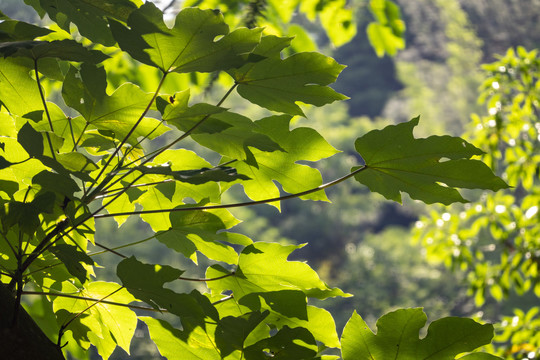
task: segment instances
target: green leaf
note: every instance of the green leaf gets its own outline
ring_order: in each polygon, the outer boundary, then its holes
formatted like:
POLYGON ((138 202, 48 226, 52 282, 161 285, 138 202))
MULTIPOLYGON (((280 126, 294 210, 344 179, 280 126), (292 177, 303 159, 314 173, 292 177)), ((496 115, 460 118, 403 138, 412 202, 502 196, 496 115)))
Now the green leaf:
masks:
POLYGON ((502 360, 502 358, 497 356, 486 353, 483 353, 478 352, 474 353, 471 353, 461 357, 459 357, 459 360, 502 360))
POLYGON ((31 202, 27 203, 15 201, 11 201, 5 204, 4 207, 5 214, 2 218, 3 227, 6 229, 16 225, 24 232, 29 235, 32 235, 41 224, 40 215, 44 213, 52 213, 56 198, 53 192, 44 192, 37 195, 31 202))
POLYGON ((235 235, 223 231, 235 225, 238 221, 226 210, 214 211, 202 211, 179 212, 172 212, 170 215, 171 229, 156 234, 156 238, 170 248, 179 252, 197 264, 197 258, 196 251, 198 251, 210 259, 224 262, 230 264, 235 264, 239 256, 232 247, 222 242, 228 242, 228 238, 235 235))
POLYGON ((13 164, 9 161, 8 161, 2 156, 0 156, 0 170, 7 168, 13 164))
POLYGON ((262 29, 251 29, 242 28, 229 33, 228 25, 226 25, 220 12, 216 10, 203 10, 196 8, 185 8, 178 13, 173 28, 168 28, 163 21, 163 13, 153 4, 148 2, 130 15, 128 22, 129 30, 117 22, 111 21, 111 29, 121 48, 134 58, 144 63, 161 69, 164 73, 173 72, 187 73, 192 72, 210 72, 237 67, 245 63, 245 54, 249 53, 259 42, 262 29), (218 36, 222 36, 219 40, 215 40, 218 36))
POLYGON ((42 155, 44 150, 43 139, 42 134, 36 131, 29 123, 25 123, 20 130, 17 135, 17 140, 31 157, 36 157, 42 155))
MULTIPOLYGON (((53 307, 57 316, 65 311, 70 312, 64 316, 66 321, 84 310, 86 316, 81 317, 79 322, 73 322, 67 329, 73 331, 74 337, 80 337, 79 341, 89 338, 97 348, 101 356, 106 360, 111 355, 117 344, 129 353, 131 340, 137 327, 137 315, 127 307, 115 305, 105 302, 98 303, 94 300, 69 298, 65 297, 56 297, 53 303, 53 307)), ((76 296, 99 300, 104 298, 109 302, 114 302, 127 305, 136 299, 118 284, 109 282, 90 282, 81 290, 68 282, 64 282, 62 292, 76 296)))
POLYGON ((338 47, 347 43, 353 39, 357 32, 357 27, 355 23, 355 11, 351 6, 347 6, 346 0, 340 0, 338 1, 332 1, 328 2, 320 14, 321 23, 328 35, 334 46, 338 47))
POLYGON ((405 47, 405 40, 403 35, 405 30, 405 24, 401 18, 401 12, 399 8, 393 1, 387 0, 372 0, 370 3, 370 8, 376 20, 376 21, 369 24, 366 30, 368 38, 378 57, 382 57, 385 53, 393 57, 397 52, 405 47))
MULTIPOLYGON (((199 185, 193 185, 188 183, 178 182, 167 182, 156 185, 150 188, 135 201, 142 206, 145 210, 168 209, 172 209, 185 204, 186 198, 191 198, 197 203, 203 200, 214 202, 220 201, 220 188, 218 184, 214 182, 209 182, 199 185)), ((163 213, 149 214, 142 215, 141 218, 151 226, 154 231, 167 230, 172 227, 168 213, 164 212, 163 213)))
POLYGON ((194 289, 190 294, 182 293, 177 293, 167 288, 164 288, 164 284, 178 279, 183 271, 164 265, 143 264, 137 260, 132 256, 121 261, 117 267, 117 274, 128 291, 138 299, 145 302, 157 309, 165 309, 171 313, 180 317, 183 326, 186 331, 195 329, 197 327, 205 328, 206 318, 210 317, 214 321, 218 319, 218 314, 216 310, 210 303, 208 299, 194 289))
POLYGON ((292 329, 286 326, 279 330, 277 334, 269 338, 261 340, 245 349, 246 359, 263 359, 266 357, 260 357, 265 351, 269 351, 273 355, 271 359, 281 360, 304 359, 314 359, 318 351, 318 346, 312 334, 306 329, 298 327, 292 329))
POLYGON ((107 19, 116 19, 125 22, 132 11, 136 9, 141 2, 138 0, 111 0, 105 1, 83 0, 45 0, 33 1, 25 0, 40 13, 46 12, 52 20, 56 22, 61 28, 69 32, 71 23, 75 24, 81 34, 91 40, 111 47, 115 42, 111 35, 107 19))
MULTIPOLYGON (((153 95, 144 92, 134 84, 127 83, 118 88, 110 96, 105 93, 106 85, 105 72, 103 68, 98 68, 90 64, 83 64, 79 73, 74 67, 70 68, 63 85, 62 94, 67 105, 77 110, 87 122, 97 129, 111 131, 116 139, 123 140, 143 112, 151 102, 153 95)), ((148 139, 152 139, 170 130, 156 119, 144 118, 128 139, 128 143, 135 145, 139 137, 151 134, 148 139)))
POLYGON ((220 350, 222 356, 226 356, 237 350, 243 350, 245 340, 256 327, 268 316, 269 312, 267 311, 262 312, 254 311, 237 317, 231 316, 227 316, 221 319, 216 329, 215 336, 215 340, 216 344, 220 350))
POLYGON ((382 316, 377 322, 378 333, 374 334, 363 320, 355 311, 343 330, 342 341, 342 355, 344 360, 363 359, 381 360, 386 359, 428 359, 453 360, 458 354, 473 350, 485 344, 489 344, 493 336, 493 326, 488 324, 484 325, 477 323, 471 319, 450 317, 436 320, 429 326, 427 335, 424 339, 419 339, 419 331, 425 325, 427 318, 421 308, 401 309, 382 316))
MULTIPOLYGON (((51 30, 34 25, 26 23, 21 21, 11 20, 8 19, 3 21, 0 25, 0 43, 4 43, 16 41, 32 40, 37 37, 44 36, 52 32, 51 30)), ((0 50, 4 45, 5 44, 0 44, 0 50)))
POLYGON ((169 359, 175 359, 181 354, 182 359, 189 360, 221 360, 222 358, 216 347, 215 343, 212 340, 212 336, 208 334, 205 330, 199 327, 191 331, 182 331, 174 328, 166 321, 149 317, 140 317, 140 319, 145 322, 148 327, 151 339, 155 342, 161 355, 169 359))
POLYGON ((257 161, 252 149, 257 149, 263 152, 285 151, 278 142, 282 139, 274 140, 264 133, 257 123, 252 121, 248 118, 238 114, 228 112, 211 116, 209 120, 209 125, 223 124, 221 131, 206 132, 198 131, 192 135, 193 140, 204 146, 232 159, 241 160, 246 161, 250 166, 258 167, 257 161))
POLYGON ((466 202, 456 188, 483 189, 489 189, 494 191, 509 187, 504 181, 494 175, 492 171, 481 161, 469 159, 475 155, 482 155, 482 151, 458 137, 442 136, 433 136, 422 139, 415 139, 412 132, 414 127, 418 124, 419 118, 415 118, 408 122, 396 125, 391 125, 381 130, 373 130, 355 141, 355 147, 365 161, 366 169, 355 175, 356 180, 365 185, 372 191, 380 193, 388 199, 401 202, 401 192, 406 192, 413 198, 429 204, 439 202, 447 205, 454 202, 466 202))
POLYGON ((36 60, 46 58, 55 58, 63 60, 79 62, 100 63, 109 57, 98 50, 89 50, 75 41, 71 40, 57 40, 55 41, 21 41, 10 43, 0 44, 0 53, 6 57, 10 56, 15 57, 25 57, 36 60))
POLYGON ((184 272, 169 266, 144 264, 132 256, 121 261, 117 267, 117 275, 122 281, 124 287, 137 298, 151 305, 156 308, 160 307, 153 299, 156 294, 162 293, 172 292, 171 290, 163 288, 164 284, 178 279, 184 272))
MULTIPOLYGON (((322 281, 314 270, 305 263, 296 261, 287 261, 288 256, 295 250, 304 246, 284 246, 277 243, 270 243, 258 242, 246 247, 239 256, 237 269, 234 275, 226 278, 207 283, 213 293, 220 293, 227 290, 232 290, 236 298, 240 298, 251 293, 283 290, 287 289, 303 291, 308 296, 314 296, 321 299, 329 297, 348 296, 336 288, 330 288, 322 281)), ((219 266, 212 266, 207 271, 207 278, 215 278, 230 273, 219 266)))
POLYGON ((336 92, 327 85, 334 82, 344 67, 331 58, 318 53, 298 53, 285 59, 279 58, 279 50, 291 40, 265 36, 261 41, 261 48, 255 50, 254 54, 262 56, 268 56, 268 58, 258 62, 246 65, 230 73, 238 84, 238 93, 243 97, 251 102, 271 110, 291 114, 305 116, 303 112, 296 102, 300 101, 304 103, 320 106, 339 100, 347 99, 347 97, 336 92))
POLYGON ((39 173, 32 178, 32 184, 38 184, 45 190, 52 191, 65 196, 72 199, 75 192, 80 191, 78 184, 69 177, 63 176, 59 174, 44 170, 39 173))
POLYGON ((162 115, 162 119, 175 126, 180 130, 185 132, 190 131, 195 134, 200 133, 214 133, 223 131, 231 125, 216 120, 212 118, 208 118, 209 115, 217 114, 226 111, 226 109, 219 107, 203 103, 197 103, 190 107, 188 104, 190 97, 190 89, 187 90, 174 94, 174 96, 170 96, 166 101, 164 97, 157 97, 156 102, 157 106, 162 115), (205 120, 201 123, 204 118, 205 120))
MULTIPOLYGON (((298 164, 298 161, 316 161, 334 155, 338 151, 326 142, 324 138, 313 129, 302 127, 289 131, 289 123, 292 117, 285 115, 280 116, 273 116, 259 120, 254 123, 256 131, 267 136, 272 140, 279 144, 284 151, 277 151, 271 152, 254 149, 251 151, 255 159, 256 167, 249 161, 235 163, 235 167, 239 173, 249 176, 251 180, 243 181, 242 185, 247 195, 254 200, 258 200, 275 198, 280 196, 280 192, 274 181, 279 182, 287 193, 297 193, 322 185, 322 178, 319 171, 307 165, 298 164)), ((328 200, 324 191, 321 191, 300 197, 301 199, 320 200, 324 201, 328 200)), ((279 204, 274 203, 275 206, 279 208, 279 204)))
POLYGON ((21 116, 36 110, 43 110, 37 85, 35 81, 28 75, 31 68, 26 62, 18 59, 4 58, 0 57, 0 87, 2 90, 0 93, 0 101, 7 109, 10 114, 21 116))
POLYGON ((94 265, 94 261, 84 252, 83 252, 76 246, 65 244, 58 244, 50 248, 50 250, 66 267, 70 274, 74 276, 83 284, 85 283, 88 278, 89 274, 88 268, 94 265))

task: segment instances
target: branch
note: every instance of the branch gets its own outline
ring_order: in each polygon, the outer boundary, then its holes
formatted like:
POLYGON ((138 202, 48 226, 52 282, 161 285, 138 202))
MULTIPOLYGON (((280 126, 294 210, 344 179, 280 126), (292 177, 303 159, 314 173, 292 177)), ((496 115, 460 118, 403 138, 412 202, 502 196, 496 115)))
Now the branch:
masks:
POLYGON ((23 295, 33 295, 50 296, 54 296, 70 298, 81 300, 92 301, 110 305, 126 307, 133 309, 149 311, 162 312, 169 312, 165 309, 158 309, 147 307, 127 304, 109 301, 101 299, 102 300, 95 298, 85 297, 67 294, 62 293, 50 292, 27 291, 23 291, 23 295))
POLYGON ((184 211, 220 209, 242 207, 268 203, 300 197, 316 192, 321 191, 344 181, 367 168, 364 164, 362 167, 342 177, 312 189, 297 193, 274 198, 255 201, 251 201, 239 203, 204 206, 192 207, 186 207, 170 209, 145 210, 129 212, 106 214, 99 214, 94 216, 96 219, 116 216, 135 215, 184 211))
MULTIPOLYGON (((139 118, 121 142, 115 149, 106 162, 96 177, 96 181, 101 177, 106 169, 110 164, 113 158, 117 155, 124 144, 125 144, 141 122, 150 109, 160 90, 166 78, 168 73, 164 73, 164 74, 159 83, 157 88, 152 97, 149 103, 142 113, 139 118)), ((90 188, 88 192, 92 189, 90 188)))
POLYGON ((203 279, 192 278, 178 277, 178 279, 188 281, 203 282, 214 281, 236 275, 234 271, 230 273, 225 275, 214 278, 201 278, 203 279))

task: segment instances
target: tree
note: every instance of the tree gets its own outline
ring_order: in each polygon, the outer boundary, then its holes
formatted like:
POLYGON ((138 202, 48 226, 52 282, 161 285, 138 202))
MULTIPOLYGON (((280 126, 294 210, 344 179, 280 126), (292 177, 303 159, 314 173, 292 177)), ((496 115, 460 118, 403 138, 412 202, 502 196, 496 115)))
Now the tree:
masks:
MULTIPOLYGON (((485 76, 479 101, 486 106, 486 116, 474 115, 468 134, 469 139, 487 152, 482 156, 499 175, 513 186, 495 194, 484 193, 477 202, 433 212, 418 222, 415 236, 424 243, 428 250, 428 256, 437 261, 443 261, 450 267, 468 270, 470 291, 478 305, 482 305, 489 297, 500 303, 513 294, 524 295, 531 292, 534 305, 540 296, 540 283, 538 273, 540 242, 539 184, 538 175, 540 155, 538 92, 536 88, 540 74, 540 61, 536 50, 529 51, 520 47, 509 50, 495 62, 484 66, 485 76)), ((509 359, 521 358, 521 352, 537 354, 540 348, 538 312, 540 308, 526 304, 512 316, 503 319, 497 340, 505 345, 509 359)), ((486 315, 493 318, 499 317, 501 311, 491 311, 486 315)))
MULTIPOLYGON (((292 38, 265 34, 261 28, 238 28, 230 31, 220 11, 186 8, 179 12, 172 27, 165 25, 162 12, 154 4, 128 0, 55 2, 45 0, 28 2, 42 14, 47 13, 59 27, 44 28, 14 20, 1 13, 0 99, 1 103, 0 182, 1 322, 3 351, 16 359, 39 358, 62 359, 63 352, 79 352, 93 344, 103 358, 108 358, 117 346, 128 352, 138 321, 145 323, 161 354, 167 358, 206 359, 333 359, 332 348, 345 359, 424 356, 451 359, 491 342, 493 326, 459 318, 442 318, 430 324, 426 338, 418 338, 427 318, 420 308, 398 310, 380 318, 376 335, 369 330, 360 316, 354 313, 339 340, 331 314, 324 309, 307 304, 309 300, 348 296, 339 289, 327 286, 307 264, 287 259, 299 247, 255 241, 230 230, 238 221, 227 209, 269 203, 276 207, 285 199, 327 200, 324 189, 351 178, 391 200, 400 201, 402 192, 424 203, 465 202, 458 189, 471 188, 498 190, 508 186, 483 163, 470 158, 483 152, 460 138, 447 136, 418 139, 411 134, 419 119, 369 132, 356 140, 354 147, 363 160, 344 176, 324 185, 318 170, 298 162, 321 160, 338 152, 316 131, 306 127, 290 128, 292 117, 305 115, 299 103, 320 106, 347 98, 330 88, 344 66, 317 52, 301 52, 282 58, 292 38), (168 264, 150 264, 124 253, 128 245, 102 244, 94 224, 104 218, 113 218, 120 228, 129 216, 141 217, 154 231, 149 239, 136 239, 130 246, 149 240, 160 242, 197 265, 201 254, 211 262, 204 278, 194 278, 168 264), (215 106, 192 98, 189 88, 162 94, 168 79, 218 71, 229 77, 230 86, 215 106), (152 94, 129 82, 116 87, 108 81, 109 61, 123 52, 162 75, 152 94), (245 101, 273 112, 256 122, 221 105, 236 91, 245 101), (181 146, 188 138, 214 152, 218 160, 212 163, 181 146), (251 200, 240 203, 221 203, 222 194, 238 183, 251 200), (118 282, 103 282, 95 270, 99 266, 116 267, 118 282), (92 245, 118 257, 117 264, 99 264, 99 252, 91 251, 92 245), (38 297, 40 311, 22 305, 27 297, 38 297), (185 292, 176 283, 205 283, 209 292, 195 285, 185 292), (75 23, 81 34, 66 32, 75 23), (61 98, 55 99, 54 88, 60 87, 61 98)), ((460 359, 497 358, 487 354, 471 353, 460 359)))

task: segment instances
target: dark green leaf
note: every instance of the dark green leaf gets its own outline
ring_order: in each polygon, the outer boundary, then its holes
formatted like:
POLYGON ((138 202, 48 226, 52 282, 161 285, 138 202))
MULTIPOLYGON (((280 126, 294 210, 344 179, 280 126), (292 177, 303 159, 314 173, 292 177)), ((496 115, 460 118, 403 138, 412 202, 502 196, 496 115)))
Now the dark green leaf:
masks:
POLYGON ((109 0, 105 1, 85 0, 45 0, 33 1, 25 0, 28 4, 32 6, 41 14, 45 13, 63 29, 69 32, 71 23, 75 24, 82 35, 94 41, 111 47, 115 43, 111 35, 108 23, 107 18, 119 20, 125 22, 132 11, 137 8, 138 0, 109 0))
POLYGON ((71 275, 75 276, 83 285, 88 278, 89 274, 88 267, 94 266, 94 262, 86 253, 82 251, 76 246, 65 244, 60 244, 53 246, 50 250, 66 267, 71 275), (83 264, 87 264, 86 268, 83 264))
POLYGON ((174 314, 179 316, 185 329, 193 329, 198 326, 205 328, 205 317, 209 317, 217 321, 218 316, 217 312, 206 297, 194 290, 190 294, 182 293, 180 294, 164 287, 164 284, 170 282, 177 280, 183 271, 164 265, 158 265, 144 264, 132 257, 122 260, 117 267, 117 274, 128 291, 138 299, 147 303, 157 309, 165 309, 174 314))
POLYGON ((238 317, 228 316, 221 319, 216 329, 215 336, 216 345, 220 350, 222 356, 226 356, 237 350, 242 350, 246 339, 255 328, 268 316, 269 312, 267 311, 262 312, 254 311, 238 317))
POLYGON ((245 349, 245 356, 246 360, 267 359, 260 356, 268 349, 272 355, 271 359, 281 360, 304 359, 314 359, 318 351, 317 343, 312 335, 307 329, 299 327, 290 329, 288 326, 285 326, 275 335, 270 338, 261 340, 245 349))
POLYGON ((307 299, 304 292, 297 290, 281 290, 279 291, 272 291, 257 293, 252 293, 245 296, 238 300, 239 303, 248 307, 253 310, 266 309, 267 307, 276 313, 289 318, 295 318, 308 321, 307 310, 307 299), (261 299, 263 299, 265 304, 261 304, 261 299))
POLYGON ((228 27, 219 11, 209 10, 203 10, 196 8, 185 8, 178 13, 173 29, 168 28, 163 21, 163 14, 153 3, 148 2, 130 15, 128 22, 129 30, 118 22, 111 22, 111 29, 121 48, 137 60, 160 69, 164 72, 211 72, 219 70, 224 70, 239 66, 245 63, 244 55, 248 53, 258 44, 262 29, 251 30, 244 28, 238 29, 230 33, 228 27), (218 36, 222 36, 219 40, 215 40, 218 36))
POLYGON ((389 126, 381 130, 373 130, 355 141, 356 149, 364 159, 367 169, 355 175, 355 179, 369 187, 371 191, 377 192, 383 195, 388 199, 401 202, 401 192, 406 192, 413 198, 429 204, 439 202, 447 205, 454 202, 466 202, 455 188, 484 189, 497 190, 509 187, 504 181, 497 177, 493 173, 482 161, 469 159, 475 155, 482 155, 482 151, 460 138, 447 136, 433 136, 423 139, 415 139, 412 132, 414 127, 418 124, 419 117, 405 123, 389 126))
POLYGON ((44 150, 43 139, 42 134, 36 131, 29 123, 25 123, 20 130, 17 135, 17 140, 23 147, 31 157, 34 157, 42 155, 44 150))
POLYGON ((238 70, 230 71, 238 85, 238 93, 246 99, 256 104, 271 110, 291 114, 304 116, 303 110, 295 103, 299 101, 309 104, 320 106, 339 100, 343 100, 348 97, 336 92, 327 85, 334 82, 344 67, 331 58, 318 53, 299 53, 283 60, 279 56, 275 56, 275 50, 280 48, 288 39, 277 39, 273 37, 264 37, 261 42, 269 42, 262 45, 261 55, 273 55, 264 60, 252 64, 248 64, 238 70))
POLYGON ((21 21, 11 20, 4 20, 0 25, 0 43, 3 43, 15 41, 32 40, 37 37, 44 36, 52 32, 51 30, 30 24, 21 21))
POLYGON ((13 164, 14 163, 12 163, 8 161, 2 156, 0 156, 0 170, 7 168, 13 164))
POLYGON ((22 41, 0 44, 0 53, 5 57, 9 56, 16 57, 27 57, 35 60, 45 58, 59 58, 57 59, 79 62, 100 63, 109 57, 98 50, 89 50, 75 41, 71 40, 58 40, 56 41, 22 41))
POLYGON ((6 229, 16 225, 18 225, 21 230, 30 235, 32 235, 40 225, 40 215, 44 213, 52 213, 55 203, 56 196, 51 192, 45 192, 36 196, 30 203, 26 203, 15 201, 11 201, 5 204, 5 216, 2 217, 3 227, 6 229))
POLYGON ((32 179, 32 184, 38 184, 45 190, 52 191, 63 195, 69 198, 73 198, 74 193, 80 190, 76 182, 69 177, 64 176, 59 174, 48 171, 43 171, 36 175, 32 179))

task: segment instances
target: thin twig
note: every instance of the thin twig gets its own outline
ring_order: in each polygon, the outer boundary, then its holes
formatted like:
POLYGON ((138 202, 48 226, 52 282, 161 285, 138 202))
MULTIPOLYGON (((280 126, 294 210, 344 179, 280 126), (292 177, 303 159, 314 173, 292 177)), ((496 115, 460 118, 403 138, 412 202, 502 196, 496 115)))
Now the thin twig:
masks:
POLYGON ((255 201, 251 201, 239 203, 191 207, 185 207, 170 209, 143 210, 130 212, 106 214, 100 214, 93 217, 97 219, 116 216, 135 215, 159 213, 166 213, 184 211, 209 210, 216 209, 223 209, 240 207, 251 206, 295 198, 307 195, 316 192, 321 191, 342 182, 364 170, 368 167, 364 165, 358 169, 342 177, 312 189, 297 193, 274 198, 255 201))
POLYGON ((78 318, 84 313, 89 310, 93 307, 102 302, 109 297, 113 295, 124 288, 123 285, 116 290, 111 293, 100 299, 98 299, 93 303, 77 314, 72 318, 65 323, 60 327, 59 332, 57 346, 60 347, 61 341, 62 336, 65 330, 72 322, 78 318))
POLYGON ((81 300, 99 302, 104 304, 118 306, 127 307, 133 309, 149 311, 162 312, 169 312, 165 309, 157 309, 153 308, 127 304, 109 301, 101 299, 102 300, 95 298, 85 297, 67 294, 62 293, 50 292, 27 291, 23 291, 23 295, 33 295, 50 296, 54 296, 70 298, 81 300))
MULTIPOLYGON (((100 171, 96 177, 96 181, 102 176, 104 172, 110 164, 112 160, 119 152, 124 144, 128 141, 130 136, 131 136, 147 114, 159 93, 159 89, 160 90, 168 74, 169 73, 164 73, 159 83, 157 88, 152 97, 152 98, 138 119, 132 127, 128 133, 123 139, 120 144, 116 147, 114 151, 107 160, 105 164, 100 171)), ((88 190, 89 192, 92 188, 92 185, 88 190)))

